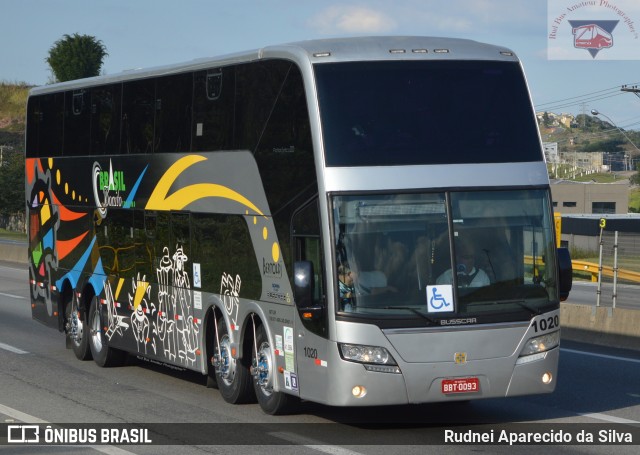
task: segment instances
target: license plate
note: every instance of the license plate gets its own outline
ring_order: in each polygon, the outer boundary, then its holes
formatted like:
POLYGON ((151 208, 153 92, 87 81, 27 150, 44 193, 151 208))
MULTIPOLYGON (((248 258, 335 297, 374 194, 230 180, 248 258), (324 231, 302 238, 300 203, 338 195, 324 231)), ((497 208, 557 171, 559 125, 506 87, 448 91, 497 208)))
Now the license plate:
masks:
POLYGON ((479 392, 480 386, 479 379, 476 377, 467 377, 469 378, 447 379, 443 379, 441 385, 441 389, 443 394, 465 393, 472 393, 479 392))

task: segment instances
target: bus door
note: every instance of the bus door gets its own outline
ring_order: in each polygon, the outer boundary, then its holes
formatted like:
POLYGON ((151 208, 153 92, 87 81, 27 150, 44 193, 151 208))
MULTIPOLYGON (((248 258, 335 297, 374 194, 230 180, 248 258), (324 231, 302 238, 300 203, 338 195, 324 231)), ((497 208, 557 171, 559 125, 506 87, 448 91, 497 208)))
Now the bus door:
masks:
POLYGON ((324 267, 317 198, 300 208, 293 214, 292 229, 293 250, 295 263, 294 268, 294 292, 299 324, 296 324, 295 347, 297 368, 296 374, 300 384, 304 384, 304 390, 300 390, 306 398, 324 401, 326 397, 327 377, 327 350, 330 346, 327 342, 328 332, 327 322, 328 318, 325 287, 324 267), (302 287, 299 278, 302 274, 306 275, 308 286, 302 287))

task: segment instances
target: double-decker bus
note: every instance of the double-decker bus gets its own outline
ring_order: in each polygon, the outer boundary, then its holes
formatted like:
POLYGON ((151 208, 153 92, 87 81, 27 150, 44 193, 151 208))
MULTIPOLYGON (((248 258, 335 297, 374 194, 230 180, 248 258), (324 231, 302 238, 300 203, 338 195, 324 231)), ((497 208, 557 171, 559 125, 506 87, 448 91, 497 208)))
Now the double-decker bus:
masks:
POLYGON ((288 413, 299 399, 340 406, 364 406, 463 400, 553 392, 559 353, 559 304, 571 288, 571 265, 566 250, 556 250, 547 170, 528 89, 518 57, 507 49, 466 40, 418 37, 382 37, 307 41, 170 66, 68 82, 33 89, 28 100, 26 143, 26 198, 29 227, 29 274, 33 318, 66 333, 67 344, 81 361, 92 358, 101 366, 118 365, 129 354, 164 364, 197 371, 231 404, 257 400, 267 414, 288 413))

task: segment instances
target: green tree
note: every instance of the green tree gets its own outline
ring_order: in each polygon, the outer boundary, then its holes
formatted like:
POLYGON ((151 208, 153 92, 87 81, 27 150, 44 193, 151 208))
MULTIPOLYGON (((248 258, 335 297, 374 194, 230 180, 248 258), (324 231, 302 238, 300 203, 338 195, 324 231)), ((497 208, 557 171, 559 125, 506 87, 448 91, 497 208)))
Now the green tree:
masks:
POLYGON ((76 33, 70 36, 65 34, 60 40, 56 41, 49 51, 49 56, 44 60, 48 63, 57 82, 62 82, 70 80, 85 78, 99 75, 103 62, 104 57, 108 55, 106 48, 101 41, 92 36, 86 35, 80 35, 76 33))
POLYGON ((5 215, 14 214, 21 211, 24 212, 25 208, 24 175, 24 162, 22 153, 14 150, 8 152, 5 148, 2 158, 2 164, 0 167, 0 214, 5 215))

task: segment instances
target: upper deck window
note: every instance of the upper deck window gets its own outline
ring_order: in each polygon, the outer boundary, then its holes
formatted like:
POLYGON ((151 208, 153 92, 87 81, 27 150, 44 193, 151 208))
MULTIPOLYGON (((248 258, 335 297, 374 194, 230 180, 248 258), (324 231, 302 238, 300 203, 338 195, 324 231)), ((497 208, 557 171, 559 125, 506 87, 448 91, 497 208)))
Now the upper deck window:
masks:
POLYGON ((326 166, 372 166, 441 164, 519 162, 539 161, 543 159, 532 107, 524 78, 519 64, 512 62, 474 61, 382 61, 315 64, 315 71, 325 147, 326 166))

